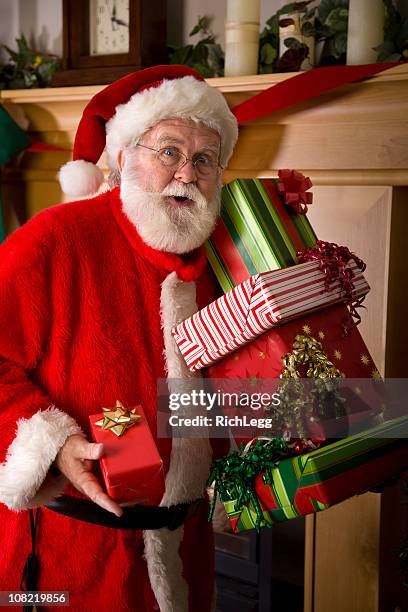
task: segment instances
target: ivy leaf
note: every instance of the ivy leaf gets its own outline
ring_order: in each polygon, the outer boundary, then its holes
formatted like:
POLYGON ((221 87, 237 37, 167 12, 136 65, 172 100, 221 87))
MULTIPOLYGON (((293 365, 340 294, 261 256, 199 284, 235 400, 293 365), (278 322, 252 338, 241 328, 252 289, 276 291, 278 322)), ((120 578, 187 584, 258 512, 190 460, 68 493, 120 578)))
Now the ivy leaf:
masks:
POLYGON ((192 36, 200 32, 201 31, 201 27, 200 29, 199 25, 198 25, 194 26, 194 27, 189 34, 189 36, 192 36))
POLYGON ((315 33, 315 29, 313 25, 310 21, 306 21, 302 24, 301 29, 301 31, 304 37, 313 37, 315 33))
POLYGON ((209 36, 205 38, 200 40, 198 44, 206 44, 206 45, 210 44, 214 44, 214 38, 213 36, 209 36))
POLYGON ((208 62, 209 68, 213 71, 214 75, 213 76, 223 76, 225 55, 222 47, 218 44, 212 44, 207 46, 208 52, 208 62))
POLYGON ((260 58, 262 63, 265 64, 272 64, 276 58, 277 56, 277 51, 271 44, 267 43, 261 47, 261 51, 260 58))
POLYGON ((296 12, 296 7, 297 3, 296 2, 292 2, 285 5, 278 10, 277 13, 278 16, 282 14, 290 14, 294 12, 296 12))
POLYGON ((316 7, 313 7, 305 11, 304 15, 304 19, 307 19, 314 18, 316 14, 316 7))
POLYGON ((269 74, 274 72, 274 68, 272 65, 268 65, 266 64, 264 65, 260 65, 259 68, 259 74, 269 74))
POLYGON ((170 64, 176 64, 189 65, 189 62, 192 56, 193 45, 190 44, 184 47, 179 48, 174 51, 170 58, 170 64))
POLYGON ((190 37, 200 33, 204 36, 194 45, 192 44, 181 47, 168 47, 168 60, 170 64, 181 64, 193 67, 197 66, 198 71, 204 76, 208 77, 217 76, 223 76, 224 68, 224 53, 220 45, 215 42, 215 37, 209 28, 210 19, 206 16, 198 17, 198 22, 190 32, 190 37))
POLYGON ((378 62, 393 61, 398 61, 402 55, 397 52, 396 46, 393 41, 385 41, 381 44, 373 49, 378 52, 377 60, 378 62), (390 60, 391 56, 394 59, 390 60))
POLYGON ((270 18, 266 21, 266 23, 269 27, 270 33, 279 36, 279 18, 277 13, 270 18))
POLYGON ((334 46, 335 50, 338 55, 339 56, 346 52, 347 50, 347 32, 340 32, 335 36, 334 41, 334 46))
POLYGON ((320 4, 318 8, 318 14, 319 18, 324 25, 330 13, 335 9, 339 8, 348 9, 349 4, 349 0, 321 0, 320 4))
POLYGON ((384 58, 382 61, 387 62, 395 62, 401 60, 401 53, 394 53, 384 58))
POLYGON ((326 19, 326 23, 334 32, 347 31, 348 23, 348 10, 343 8, 337 8, 332 10, 326 19))
POLYGON ((193 68, 198 72, 205 78, 210 78, 214 76, 213 72, 204 64, 197 63, 193 65, 193 68))
POLYGON ((207 45, 200 41, 197 45, 193 48, 192 57, 193 64, 200 64, 207 65, 208 53, 207 45))
POLYGON ((284 45, 290 49, 299 49, 305 47, 306 45, 295 38, 294 37, 291 37, 284 39, 284 45))
POLYGON ((308 50, 305 44, 300 48, 288 49, 276 63, 275 65, 275 69, 280 72, 294 72, 299 71, 302 63, 308 54, 308 50))
POLYGON ((194 27, 189 34, 189 36, 192 36, 200 32, 206 32, 209 25, 209 19, 207 16, 203 16, 198 18, 198 22, 194 27))

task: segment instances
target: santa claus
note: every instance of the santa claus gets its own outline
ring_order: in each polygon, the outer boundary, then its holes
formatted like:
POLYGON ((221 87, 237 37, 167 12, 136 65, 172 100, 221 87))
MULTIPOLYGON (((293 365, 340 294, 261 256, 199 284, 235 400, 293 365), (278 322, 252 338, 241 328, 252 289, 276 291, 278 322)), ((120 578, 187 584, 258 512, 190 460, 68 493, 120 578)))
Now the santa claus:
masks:
POLYGON ((97 610, 184 612, 209 612, 214 604, 214 559, 211 527, 208 523, 205 486, 214 452, 226 452, 207 439, 156 439, 166 472, 160 519, 144 527, 140 519, 108 497, 92 468, 103 454, 103 446, 89 442, 88 417, 119 399, 126 405, 142 404, 151 430, 156 436, 157 378, 186 379, 191 376, 171 336, 171 328, 213 299, 213 286, 202 245, 211 233, 219 211, 221 177, 237 139, 237 124, 222 95, 203 81, 195 71, 179 66, 161 66, 130 74, 100 91, 85 108, 75 140, 74 160, 63 167, 60 174, 62 189, 73 197, 96 194, 104 178, 96 164, 105 147, 111 172, 111 189, 92 197, 46 209, 7 239, 0 249, 0 499, 1 530, 0 591, 19 591, 24 564, 23 587, 40 591, 69 591, 72 610, 97 610))

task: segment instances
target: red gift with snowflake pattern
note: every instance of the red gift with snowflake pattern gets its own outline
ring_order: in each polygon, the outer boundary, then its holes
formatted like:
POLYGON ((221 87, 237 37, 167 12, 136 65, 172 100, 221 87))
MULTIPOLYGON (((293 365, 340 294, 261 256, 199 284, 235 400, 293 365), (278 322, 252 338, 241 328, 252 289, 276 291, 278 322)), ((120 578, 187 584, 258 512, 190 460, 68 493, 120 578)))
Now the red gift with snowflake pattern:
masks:
MULTIPOLYGON (((213 384, 224 393, 235 392, 242 387, 242 392, 260 395, 267 392, 271 397, 274 392, 280 393, 281 377, 285 361, 294 352, 294 345, 301 337, 305 341, 316 345, 325 355, 326 363, 338 378, 361 379, 350 381, 350 388, 347 383, 347 403, 343 418, 324 416, 321 422, 309 426, 300 436, 324 439, 330 437, 340 437, 346 434, 350 423, 371 426, 373 413, 379 412, 380 398, 374 385, 366 383, 367 379, 381 379, 380 375, 357 327, 351 326, 346 336, 341 323, 348 314, 347 306, 339 304, 300 318, 268 331, 211 366, 206 371, 206 376, 210 379, 216 379, 213 384)), ((237 443, 246 442, 251 438, 263 434, 258 430, 251 431, 247 428, 238 426, 230 428, 237 443)), ((236 406, 223 411, 234 417, 239 411, 236 406)), ((275 433, 281 435, 279 428, 275 433)), ((307 376, 301 372, 300 376, 307 376)))
POLYGON ((207 376, 213 378, 247 378, 255 380, 259 378, 279 378, 282 368, 282 356, 291 351, 295 337, 299 334, 310 336, 321 342, 323 348, 329 358, 346 378, 375 378, 380 376, 372 358, 357 327, 352 325, 348 335, 344 335, 341 323, 347 316, 348 312, 345 305, 339 304, 297 319, 270 330, 258 337, 250 343, 225 357, 220 361, 207 369, 207 376))

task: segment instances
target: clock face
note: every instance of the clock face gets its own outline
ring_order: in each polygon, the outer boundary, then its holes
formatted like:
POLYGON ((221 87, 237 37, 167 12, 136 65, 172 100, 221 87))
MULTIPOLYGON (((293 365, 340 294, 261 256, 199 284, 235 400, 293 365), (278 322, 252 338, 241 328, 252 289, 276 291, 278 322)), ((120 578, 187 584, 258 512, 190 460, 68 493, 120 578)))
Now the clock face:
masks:
POLYGON ((129 0, 90 0, 89 4, 90 10, 90 55, 109 55, 129 52, 129 0))

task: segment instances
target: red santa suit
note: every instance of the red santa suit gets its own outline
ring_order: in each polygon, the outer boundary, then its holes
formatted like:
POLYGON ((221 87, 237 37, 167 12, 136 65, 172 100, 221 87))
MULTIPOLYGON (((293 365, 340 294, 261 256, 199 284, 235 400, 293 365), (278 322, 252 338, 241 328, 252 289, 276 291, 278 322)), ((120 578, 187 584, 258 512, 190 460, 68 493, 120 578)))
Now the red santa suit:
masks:
MULTIPOLYGON (((15 233, 0 247, 0 510, 2 525, 0 536, 0 590, 18 590, 24 563, 31 548, 29 514, 26 509, 45 504, 63 491, 81 497, 62 475, 54 479, 48 470, 69 435, 88 431, 88 417, 119 399, 127 406, 142 403, 153 435, 156 431, 156 387, 158 378, 187 379, 191 376, 171 335, 172 327, 212 300, 212 287, 204 253, 201 249, 184 256, 160 252, 145 244, 123 211, 118 188, 94 198, 57 206, 42 212, 15 233)), ((205 504, 177 530, 129 531, 103 527, 66 517, 41 507, 37 538, 37 553, 40 562, 39 591, 70 591, 70 607, 76 611, 105 610, 148 612, 207 612, 212 608, 214 563, 212 534, 205 504)), ((96 193, 104 175, 96 165, 105 147, 110 168, 117 171, 118 152, 139 139, 152 126, 169 117, 188 118, 214 129, 220 136, 220 166, 226 167, 238 135, 237 123, 221 93, 209 86, 193 69, 181 66, 158 66, 127 75, 98 92, 85 107, 75 139, 72 161, 61 168, 60 179, 63 190, 73 197, 96 193)), ((213 451, 208 439, 156 439, 166 472, 165 491, 160 505, 169 506, 203 497, 213 451)))
MULTIPOLYGON (((156 380, 163 377, 189 377, 189 373, 170 335, 171 327, 214 297, 204 252, 200 249, 185 257, 160 252, 145 245, 123 212, 118 188, 95 198, 61 205, 43 211, 15 233, 0 247, 0 461, 0 510, 2 529, 0 533, 0 590, 18 590, 23 566, 31 545, 28 508, 44 504, 68 485, 64 477, 52 479, 47 472, 68 435, 88 431, 88 416, 120 399, 127 405, 142 404, 153 433, 156 427, 156 380)), ((214 561, 211 527, 207 522, 207 504, 203 504, 197 515, 172 532, 167 529, 145 532, 106 528, 65 517, 46 508, 41 509, 37 545, 40 567, 38 590, 70 592, 70 609, 88 611, 92 609, 147 612, 151 610, 209 612, 212 603, 214 561)), ((156 439, 166 470, 166 490, 162 505, 190 501, 203 496, 213 451, 208 440, 174 440, 156 439)), ((66 492, 81 496, 71 485, 66 492)))

